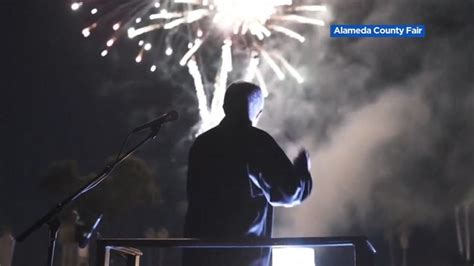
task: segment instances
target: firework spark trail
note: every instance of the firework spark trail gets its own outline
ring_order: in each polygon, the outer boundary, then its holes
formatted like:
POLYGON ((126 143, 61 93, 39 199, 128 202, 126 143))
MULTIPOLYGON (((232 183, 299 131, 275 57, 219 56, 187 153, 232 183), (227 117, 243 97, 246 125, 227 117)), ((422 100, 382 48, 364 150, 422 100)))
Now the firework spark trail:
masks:
POLYGON ((166 19, 172 19, 179 18, 183 16, 183 14, 178 12, 174 12, 170 13, 171 12, 165 12, 161 11, 160 13, 153 14, 149 16, 150 21, 151 20, 166 19))
POLYGON ((219 73, 218 73, 216 82, 214 86, 215 90, 213 95, 213 99, 211 105, 211 120, 208 124, 212 126, 216 126, 221 120, 224 116, 224 112, 222 108, 226 89, 227 85, 228 74, 232 69, 232 51, 231 53, 232 46, 232 42, 229 40, 225 40, 222 49, 222 64, 219 73))
POLYGON ((255 51, 253 51, 250 58, 249 62, 244 79, 246 81, 250 82, 255 78, 257 69, 260 61, 258 55, 255 51))
POLYGON ((202 133, 202 130, 209 127, 208 124, 210 120, 210 115, 208 109, 207 98, 205 93, 201 74, 194 58, 191 58, 187 65, 189 72, 193 79, 197 97, 198 101, 198 107, 200 116, 202 120, 201 123, 202 123, 200 131, 198 133, 202 133))
POLYGON ((180 61, 179 64, 182 66, 186 65, 186 64, 191 57, 195 54, 202 44, 203 43, 201 39, 196 39, 193 45, 183 57, 180 61))
MULTIPOLYGON (((181 54, 180 48, 175 46, 174 38, 186 34, 180 34, 182 26, 187 28, 189 38, 185 41, 189 43, 187 51, 181 57, 179 64, 188 68, 189 73, 193 79, 196 91, 202 123, 201 132, 216 124, 223 116, 222 105, 229 74, 232 70, 232 50, 235 46, 232 42, 234 35, 249 39, 242 48, 250 50, 247 69, 243 80, 251 81, 256 80, 263 90, 264 95, 268 95, 267 86, 260 68, 261 63, 268 65, 280 80, 284 80, 286 72, 300 84, 305 80, 292 65, 279 53, 266 51, 262 46, 264 41, 272 37, 274 32, 295 40, 301 43, 305 41, 305 36, 291 29, 287 24, 306 24, 320 26, 325 26, 324 21, 318 18, 316 14, 326 11, 326 6, 317 4, 309 4, 299 5, 290 0, 145 0, 120 1, 117 3, 111 0, 105 0, 100 2, 103 6, 92 6, 90 2, 75 1, 71 5, 71 9, 75 12, 85 9, 95 21, 82 30, 82 35, 86 38, 99 28, 106 28, 110 26, 113 30, 112 36, 105 41, 105 48, 100 53, 102 57, 107 56, 111 48, 117 44, 123 35, 133 39, 139 36, 144 36, 138 42, 139 50, 135 58, 136 63, 150 63, 152 53, 148 53, 154 47, 162 48, 161 44, 148 42, 158 34, 164 34, 166 46, 163 50, 167 56, 172 56, 174 52, 181 54), (221 60, 221 67, 215 78, 214 90, 212 97, 208 97, 205 92, 201 72, 196 61, 200 57, 199 53, 206 41, 203 35, 207 36, 211 33, 217 33, 223 38, 221 60), (208 105, 207 97, 212 99, 211 106, 208 105)), ((150 72, 155 72, 158 62, 151 62, 150 72)))
POLYGON ((278 65, 266 50, 260 48, 259 50, 262 56, 262 57, 272 69, 280 80, 284 80, 285 79, 285 75, 281 69, 278 65))
POLYGON ((302 6, 298 6, 293 9, 296 11, 300 11, 317 12, 326 12, 327 10, 326 6, 322 5, 306 5, 302 6))
POLYGON ((192 23, 205 17, 209 15, 209 11, 204 9, 197 9, 199 10, 188 11, 190 12, 183 13, 181 18, 178 18, 169 22, 164 25, 164 29, 171 29, 185 23, 188 24, 192 23))
POLYGON ((281 61, 282 65, 283 65, 290 75, 292 75, 295 80, 300 84, 304 82, 304 80, 300 73, 282 56, 279 54, 275 54, 274 56, 281 61))
POLYGON ((135 38, 135 37, 149 32, 163 28, 163 25, 159 24, 152 24, 138 29, 130 28, 128 31, 128 36, 130 39, 135 38))
POLYGON ((305 41, 305 37, 302 35, 288 28, 282 26, 274 25, 269 25, 269 28, 277 32, 283 33, 284 34, 291 38, 295 39, 302 43, 305 41))

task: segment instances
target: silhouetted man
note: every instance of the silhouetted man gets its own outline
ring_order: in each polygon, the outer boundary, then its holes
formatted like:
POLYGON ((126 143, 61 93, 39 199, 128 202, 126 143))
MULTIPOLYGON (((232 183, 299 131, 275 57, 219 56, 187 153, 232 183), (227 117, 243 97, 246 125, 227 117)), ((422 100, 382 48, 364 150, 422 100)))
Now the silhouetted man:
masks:
MULTIPOLYGON (((261 89, 255 84, 244 82, 238 82, 230 85, 225 93, 224 106, 225 117, 219 125, 199 136, 190 149, 188 170, 187 193, 189 204, 185 222, 184 233, 186 237, 207 238, 271 238, 272 214, 272 206, 284 206, 289 207, 300 203, 311 193, 312 181, 309 169, 309 159, 306 152, 302 150, 292 163, 271 136, 263 131, 254 127, 264 107, 264 102, 261 89)), ((183 266, 267 266, 270 252, 268 248, 256 249, 193 249, 185 250, 183 256, 183 266)))

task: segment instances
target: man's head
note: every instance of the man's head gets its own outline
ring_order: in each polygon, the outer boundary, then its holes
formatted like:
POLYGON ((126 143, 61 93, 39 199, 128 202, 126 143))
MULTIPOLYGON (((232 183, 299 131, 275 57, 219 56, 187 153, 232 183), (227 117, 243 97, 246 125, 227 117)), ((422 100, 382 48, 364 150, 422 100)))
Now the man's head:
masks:
POLYGON ((264 104, 264 100, 262 92, 259 86, 255 84, 247 82, 235 82, 228 87, 225 95, 223 108, 226 116, 232 119, 248 119, 255 125, 260 115, 263 110, 264 104))

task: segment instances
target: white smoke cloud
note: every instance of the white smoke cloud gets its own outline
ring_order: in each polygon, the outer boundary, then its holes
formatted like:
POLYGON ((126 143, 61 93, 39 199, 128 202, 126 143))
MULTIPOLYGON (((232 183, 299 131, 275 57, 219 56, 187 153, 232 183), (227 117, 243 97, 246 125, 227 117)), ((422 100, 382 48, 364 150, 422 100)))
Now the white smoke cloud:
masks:
POLYGON ((378 97, 373 103, 368 104, 346 116, 339 126, 333 128, 328 141, 318 147, 314 147, 314 140, 307 138, 303 140, 312 155, 312 173, 315 183, 314 190, 310 198, 299 207, 289 210, 284 210, 285 215, 292 219, 289 227, 284 228, 280 234, 287 235, 327 235, 335 228, 342 228, 352 225, 357 219, 362 224, 367 223, 365 219, 371 203, 373 186, 377 180, 373 178, 384 178, 379 172, 384 170, 384 165, 379 165, 380 161, 375 158, 380 148, 397 138, 407 135, 410 131, 427 124, 430 119, 430 114, 419 95, 391 90, 378 97), (356 213, 349 211, 350 207, 355 209, 356 213))

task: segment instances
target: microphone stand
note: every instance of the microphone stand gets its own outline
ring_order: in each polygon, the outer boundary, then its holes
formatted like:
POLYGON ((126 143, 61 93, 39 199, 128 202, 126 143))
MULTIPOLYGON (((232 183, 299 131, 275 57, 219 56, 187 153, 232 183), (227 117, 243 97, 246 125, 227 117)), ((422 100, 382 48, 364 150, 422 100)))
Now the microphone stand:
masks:
POLYGON ((73 203, 84 194, 90 191, 97 186, 108 177, 108 174, 119 164, 133 153, 140 147, 151 139, 156 137, 161 125, 157 125, 150 128, 151 130, 150 134, 127 152, 122 157, 118 157, 113 163, 107 165, 102 172, 76 192, 60 202, 54 207, 49 210, 45 215, 40 218, 24 231, 16 237, 17 242, 21 242, 25 239, 32 233, 37 230, 42 226, 46 224, 49 229, 49 248, 47 262, 47 266, 53 266, 54 260, 55 247, 57 238, 58 230, 60 226, 60 222, 57 216, 58 216, 65 207, 73 203))

